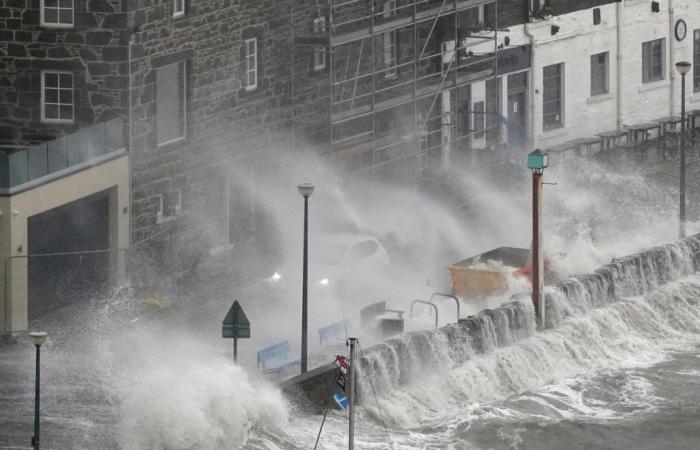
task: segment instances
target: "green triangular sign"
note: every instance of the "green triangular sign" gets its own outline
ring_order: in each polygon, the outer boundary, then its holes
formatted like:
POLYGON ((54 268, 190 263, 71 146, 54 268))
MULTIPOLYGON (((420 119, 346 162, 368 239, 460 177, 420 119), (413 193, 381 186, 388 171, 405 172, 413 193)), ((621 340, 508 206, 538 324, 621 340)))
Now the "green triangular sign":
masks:
POLYGON ((225 338, 250 338, 250 323, 238 301, 234 301, 225 318, 222 325, 222 336, 225 338))

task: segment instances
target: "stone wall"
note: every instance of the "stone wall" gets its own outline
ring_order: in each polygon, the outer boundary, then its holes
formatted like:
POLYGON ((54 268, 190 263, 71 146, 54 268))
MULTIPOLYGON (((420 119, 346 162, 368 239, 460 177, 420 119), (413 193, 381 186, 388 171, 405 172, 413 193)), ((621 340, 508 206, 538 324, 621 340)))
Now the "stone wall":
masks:
POLYGON ((243 167, 246 172, 255 172, 255 184, 263 184, 274 179, 277 167, 274 151, 304 146, 306 140, 321 143, 327 139, 327 71, 313 71, 313 47, 293 48, 293 23, 304 22, 309 29, 314 18, 308 13, 302 16, 297 0, 247 2, 242 0, 215 0, 192 2, 183 17, 173 17, 172 2, 154 4, 140 0, 135 2, 132 18, 135 31, 132 49, 132 113, 133 117, 132 160, 132 242, 147 239, 168 229, 201 235, 201 251, 228 243, 226 195, 221 195, 229 171, 243 167), (157 68, 177 61, 187 61, 187 117, 186 138, 160 146, 156 143, 157 99, 157 68), (258 88, 249 91, 245 89, 246 65, 245 40, 257 37, 258 61, 258 88), (158 219, 161 197, 173 191, 181 192, 182 207, 173 220, 158 219))
POLYGON ((129 34, 126 28, 126 15, 119 0, 75 0, 74 28, 54 28, 40 25, 39 0, 1 0, 0 5, 0 143, 20 145, 42 142, 73 131, 85 125, 106 120, 124 114, 127 108, 128 70, 128 46, 129 34), (73 72, 75 90, 74 111, 75 123, 61 124, 50 124, 41 122, 41 70, 57 70, 73 72))

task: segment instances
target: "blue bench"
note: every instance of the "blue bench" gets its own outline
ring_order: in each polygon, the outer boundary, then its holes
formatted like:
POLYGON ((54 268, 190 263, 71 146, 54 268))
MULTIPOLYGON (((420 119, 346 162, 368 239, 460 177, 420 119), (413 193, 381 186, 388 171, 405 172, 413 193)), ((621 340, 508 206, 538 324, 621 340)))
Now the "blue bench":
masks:
POLYGON ((284 341, 258 351, 257 356, 257 366, 258 370, 267 373, 279 372, 281 370, 292 365, 300 363, 300 357, 289 356, 290 348, 289 341, 284 341))
POLYGON ((350 323, 348 319, 318 329, 321 347, 340 345, 344 345, 346 341, 346 330, 350 323))

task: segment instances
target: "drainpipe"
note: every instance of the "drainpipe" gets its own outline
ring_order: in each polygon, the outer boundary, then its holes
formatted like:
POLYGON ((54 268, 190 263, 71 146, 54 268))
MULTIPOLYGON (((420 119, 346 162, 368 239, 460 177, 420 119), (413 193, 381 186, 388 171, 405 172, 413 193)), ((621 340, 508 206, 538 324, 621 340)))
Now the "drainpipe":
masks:
MULTIPOLYGON (((129 214, 128 223, 128 236, 127 243, 131 242, 132 232, 132 207, 133 203, 132 174, 132 164, 133 131, 132 116, 133 112, 132 97, 133 93, 132 68, 132 45, 136 43, 136 32, 135 28, 131 28, 128 44, 128 105, 128 180, 128 191, 129 195, 128 210, 129 214)), ((124 255, 124 276, 128 278, 129 274, 129 262, 130 256, 127 251, 124 255)), ((117 211, 118 215, 122 211, 117 211)), ((117 208, 119 207, 117 203, 117 208)))
POLYGON ((617 93, 616 97, 617 127, 618 131, 622 130, 623 125, 622 116, 622 75, 621 71, 622 63, 622 51, 621 47, 622 37, 622 3, 617 1, 616 6, 616 80, 617 88, 616 86, 617 93))
POLYGON ((535 72, 536 74, 535 65, 536 58, 535 37, 529 30, 530 20, 529 2, 525 2, 525 17, 524 34, 529 38, 531 53, 530 69, 529 96, 528 102, 530 107, 529 122, 530 144, 532 149, 534 148, 535 138, 535 90, 536 83, 535 72))
POLYGON ((673 117, 675 108, 675 79, 676 75, 675 66, 675 57, 674 34, 674 16, 673 0, 669 0, 669 36, 669 61, 668 68, 670 80, 669 95, 669 115, 673 117))

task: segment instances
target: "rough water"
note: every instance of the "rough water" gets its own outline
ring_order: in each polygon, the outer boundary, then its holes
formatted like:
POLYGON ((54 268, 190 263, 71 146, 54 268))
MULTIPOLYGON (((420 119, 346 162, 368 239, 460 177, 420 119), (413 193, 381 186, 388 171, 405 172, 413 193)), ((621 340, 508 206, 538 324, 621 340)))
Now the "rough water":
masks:
MULTIPOLYGON (((525 297, 437 330, 412 332, 360 350, 362 404, 357 410, 356 449, 549 449, 572 448, 698 449, 700 432, 700 286, 700 236, 693 237, 616 260, 588 275, 576 276, 546 290, 548 331, 534 332, 532 307, 525 297)), ((193 338, 152 326, 114 334, 121 303, 116 299, 101 317, 86 319, 80 336, 52 333, 56 342, 72 342, 70 349, 47 343, 42 441, 44 448, 205 449, 313 449, 322 416, 298 414, 275 387, 232 365, 229 359, 193 338)), ((31 434, 31 359, 9 354, 5 362, 26 361, 25 365, 12 365, 28 379, 19 389, 3 387, 0 403, 0 445, 22 445, 31 434)), ((318 448, 333 449, 346 447, 347 417, 334 409, 328 415, 318 448)))
MULTIPOLYGON (((526 300, 506 305, 436 331, 411 333, 364 350, 361 365, 364 406, 360 408, 356 436, 356 448, 548 449, 571 448, 662 448, 697 449, 700 441, 700 394, 696 388, 700 381, 700 279, 697 273, 700 240, 698 236, 614 261, 590 275, 577 276, 547 290, 549 331, 535 334, 532 310, 526 300), (371 397, 372 386, 378 395, 378 403, 371 397)), ((321 417, 291 419, 283 447, 312 448, 321 417)), ((345 415, 335 411, 326 422, 320 448, 342 448, 347 437, 345 415)), ((254 438, 247 444, 252 447, 275 448, 266 438, 254 438)))

